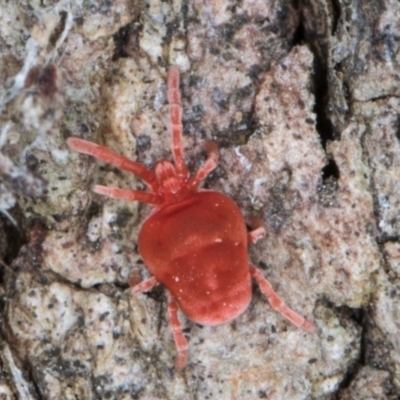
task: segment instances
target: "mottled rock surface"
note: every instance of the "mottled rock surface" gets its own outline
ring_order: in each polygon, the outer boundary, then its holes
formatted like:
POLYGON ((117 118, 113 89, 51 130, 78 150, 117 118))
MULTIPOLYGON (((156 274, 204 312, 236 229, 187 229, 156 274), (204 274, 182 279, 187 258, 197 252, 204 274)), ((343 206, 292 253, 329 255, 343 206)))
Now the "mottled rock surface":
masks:
POLYGON ((249 0, 190 1, 25 1, 1 3, 0 22, 0 289, 1 300, 0 397, 6 399, 275 399, 397 399, 400 393, 400 217, 399 69, 400 4, 394 0, 356 2, 311 0, 301 2, 249 0), (180 315, 189 344, 189 365, 180 373, 173 368, 176 352, 168 322, 165 290, 161 286, 136 297, 130 294, 128 280, 138 281, 149 276, 137 248, 137 234, 151 206, 101 197, 90 190, 94 183, 145 190, 145 185, 133 176, 69 150, 65 140, 72 135, 100 143, 151 168, 161 158, 171 158, 166 83, 167 66, 174 64, 181 70, 185 159, 192 174, 204 161, 203 140, 214 139, 220 150, 220 163, 203 184, 206 188, 226 193, 238 203, 246 217, 253 215, 263 220, 268 235, 249 248, 249 261, 260 268, 286 303, 317 326, 313 334, 296 328, 271 308, 256 286, 249 309, 234 321, 217 327, 202 327, 180 315))

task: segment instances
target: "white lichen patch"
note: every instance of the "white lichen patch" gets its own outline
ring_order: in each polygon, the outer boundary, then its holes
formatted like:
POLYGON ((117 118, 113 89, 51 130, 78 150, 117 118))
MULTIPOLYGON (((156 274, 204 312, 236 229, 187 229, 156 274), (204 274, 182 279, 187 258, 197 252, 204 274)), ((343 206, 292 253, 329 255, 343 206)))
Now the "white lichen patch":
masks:
POLYGON ((356 111, 363 114, 365 126, 365 146, 370 165, 374 187, 378 204, 379 227, 382 233, 389 235, 398 235, 400 231, 400 218, 399 214, 400 204, 400 182, 399 178, 400 160, 400 144, 398 136, 398 109, 400 105, 399 99, 394 98, 387 100, 377 101, 365 104, 357 103, 356 111))
POLYGON ((376 291, 374 295, 374 302, 373 317, 374 321, 388 342, 388 346, 390 350, 392 360, 395 366, 395 372, 393 378, 396 385, 400 385, 400 341, 399 337, 400 327, 400 300, 399 302, 400 286, 398 280, 398 266, 400 262, 400 247, 398 243, 386 243, 385 248, 386 260, 389 266, 387 273, 380 271, 376 278, 376 291))
POLYGON ((75 393, 80 393, 81 398, 92 396, 96 392, 101 393, 110 390, 123 390, 135 387, 143 388, 147 379, 131 352, 135 345, 127 318, 128 305, 126 301, 90 291, 73 290, 70 286, 56 283, 47 287, 30 280, 29 274, 23 274, 20 279, 29 281, 35 288, 27 292, 22 290, 19 294, 24 301, 17 307, 15 302, 9 306, 8 315, 11 321, 20 322, 12 328, 10 334, 20 339, 27 357, 32 350, 36 361, 57 365, 59 356, 63 359, 63 368, 56 374, 50 367, 38 377, 49 398, 60 398, 63 392, 74 383, 75 393), (97 386, 88 385, 88 375, 97 382, 97 386), (36 338, 34 349, 27 345, 32 339, 36 338))
POLYGON ((342 398, 343 400, 366 399, 383 399, 387 398, 387 393, 390 393, 392 386, 390 382, 390 376, 389 372, 380 370, 369 366, 364 366, 357 373, 355 379, 351 382, 350 386, 343 391, 342 398))
POLYGON ((134 4, 128 0, 117 0, 110 2, 99 2, 95 1, 91 2, 77 2, 77 8, 75 11, 75 15, 83 20, 81 28, 83 35, 91 41, 95 41, 102 38, 111 36, 121 28, 131 21, 135 13, 134 4))
POLYGON ((356 125, 350 126, 344 131, 340 142, 332 142, 327 149, 337 164, 340 174, 336 206, 324 207, 316 195, 321 184, 321 172, 327 161, 319 144, 319 138, 312 122, 315 118, 312 113, 313 99, 307 93, 308 75, 304 74, 305 65, 310 65, 310 53, 303 48, 297 48, 279 65, 268 74, 262 91, 258 95, 257 110, 261 120, 261 128, 268 130, 263 142, 266 155, 268 172, 264 175, 271 177, 264 190, 267 195, 263 201, 266 205, 265 212, 269 226, 266 230, 276 232, 268 236, 268 250, 261 257, 267 264, 279 266, 282 272, 294 275, 295 265, 299 265, 300 279, 308 279, 317 291, 323 288, 324 294, 337 304, 347 304, 358 307, 365 303, 372 290, 371 273, 379 268, 380 257, 374 238, 369 235, 369 231, 374 228, 373 202, 369 189, 369 170, 363 159, 363 153, 359 140, 364 130, 356 125), (276 100, 271 94, 271 86, 282 85, 276 100), (278 102, 294 104, 289 111, 278 102), (286 272, 281 269, 290 266, 286 272))
POLYGON ((79 239, 80 233, 74 229, 64 233, 52 232, 47 236, 43 244, 44 256, 44 268, 55 272, 72 282, 78 283, 83 287, 87 288, 100 283, 118 281, 126 281, 129 276, 135 269, 135 263, 138 257, 133 250, 133 246, 120 245, 124 250, 115 251, 116 244, 99 236, 100 234, 99 227, 95 227, 97 221, 93 221, 88 232, 88 238, 83 241, 79 239), (86 251, 81 250, 80 246, 86 251))

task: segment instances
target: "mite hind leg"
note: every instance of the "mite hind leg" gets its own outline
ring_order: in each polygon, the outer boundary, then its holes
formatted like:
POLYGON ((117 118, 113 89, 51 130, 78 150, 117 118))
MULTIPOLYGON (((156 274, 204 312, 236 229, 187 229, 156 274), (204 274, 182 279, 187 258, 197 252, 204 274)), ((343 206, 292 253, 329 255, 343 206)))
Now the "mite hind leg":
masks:
POLYGON ((160 284, 154 276, 153 277, 146 279, 141 282, 137 284, 131 279, 129 282, 132 294, 137 295, 150 290, 155 286, 160 284))
POLYGON ((178 318, 178 304, 174 296, 170 293, 168 293, 168 307, 169 321, 176 347, 178 353, 175 362, 175 366, 178 371, 182 370, 185 366, 187 362, 187 355, 188 343, 184 335, 182 330, 182 326, 178 318))
POLYGON ((308 321, 302 316, 298 314, 287 306, 284 303, 277 293, 273 289, 270 283, 262 274, 256 267, 250 266, 250 273, 252 277, 256 280, 262 292, 267 298, 272 308, 273 308, 282 314, 286 318, 295 325, 307 331, 312 332, 315 328, 313 324, 308 321))
POLYGON ((247 225, 252 229, 248 234, 248 242, 251 243, 255 243, 262 238, 265 237, 266 233, 263 222, 260 218, 252 217, 248 217, 246 220, 247 225))
MULTIPOLYGON (((168 305, 169 323, 173 336, 176 348, 178 353, 175 362, 175 366, 177 370, 182 370, 185 366, 187 362, 187 355, 188 343, 186 339, 183 334, 182 326, 178 318, 178 304, 175 298, 172 294, 168 292, 168 305)), ((154 276, 137 284, 136 284, 130 279, 131 293, 135 295, 151 290, 155 286, 160 284, 154 276)))

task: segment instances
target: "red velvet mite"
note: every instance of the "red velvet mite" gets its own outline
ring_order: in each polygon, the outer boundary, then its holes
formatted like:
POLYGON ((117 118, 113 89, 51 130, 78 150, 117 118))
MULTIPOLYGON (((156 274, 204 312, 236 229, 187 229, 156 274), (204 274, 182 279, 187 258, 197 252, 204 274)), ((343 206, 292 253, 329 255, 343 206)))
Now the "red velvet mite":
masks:
POLYGON ((103 146, 74 137, 68 139, 68 145, 73 149, 128 171, 141 178, 150 191, 129 190, 95 185, 94 192, 119 199, 135 200, 151 204, 154 208, 141 227, 138 238, 139 251, 147 267, 154 276, 131 287, 132 293, 136 295, 149 290, 157 284, 163 284, 168 290, 168 309, 170 324, 177 349, 176 368, 181 369, 186 365, 188 343, 183 334, 177 313, 179 307, 187 317, 202 325, 216 325, 228 322, 242 314, 247 308, 251 299, 251 278, 255 279, 271 306, 295 325, 311 332, 315 327, 304 318, 286 306, 257 268, 249 264, 247 246, 265 235, 265 230, 257 220, 253 220, 253 231, 248 233, 242 212, 234 201, 225 195, 211 190, 199 189, 199 185, 216 166, 218 159, 218 150, 215 143, 207 141, 205 145, 208 155, 204 164, 192 178, 189 174, 183 158, 182 135, 182 117, 181 96, 179 88, 179 69, 173 65, 168 72, 168 98, 174 163, 164 160, 157 163, 154 172, 140 164, 115 153, 103 146))

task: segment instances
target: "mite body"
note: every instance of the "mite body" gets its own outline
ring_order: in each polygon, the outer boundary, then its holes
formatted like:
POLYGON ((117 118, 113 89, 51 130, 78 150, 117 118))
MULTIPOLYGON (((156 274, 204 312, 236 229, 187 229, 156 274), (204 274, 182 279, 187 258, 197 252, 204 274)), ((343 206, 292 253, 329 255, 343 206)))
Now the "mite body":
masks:
POLYGON ((138 241, 140 253, 145 261, 147 267, 158 281, 164 284, 176 299, 181 310, 191 319, 200 324, 207 325, 214 325, 226 322, 241 314, 247 307, 251 298, 251 286, 247 256, 247 230, 240 209, 231 199, 217 192, 207 191, 199 191, 193 196, 177 204, 167 206, 150 216, 144 223, 140 232, 138 241))
POLYGON ((168 308, 170 324, 177 349, 176 367, 181 370, 187 363, 187 341, 183 334, 177 313, 179 307, 187 317, 202 325, 216 325, 230 321, 245 311, 251 299, 251 277, 256 280, 261 290, 267 297, 272 307, 297 326, 309 331, 314 329, 312 324, 285 305, 258 269, 249 264, 247 252, 248 243, 254 242, 266 234, 259 220, 252 220, 253 231, 247 232, 243 214, 234 201, 222 193, 197 188, 217 164, 218 152, 215 142, 207 141, 205 146, 208 154, 207 160, 192 178, 189 174, 183 158, 182 135, 182 111, 179 87, 179 70, 174 66, 169 69, 167 95, 170 106, 173 163, 163 160, 156 164, 154 172, 142 165, 115 153, 103 146, 74 137, 68 139, 69 146, 80 153, 84 153, 128 171, 141 178, 148 187, 150 191, 140 191, 95 185, 94 192, 115 198, 141 201, 153 205, 154 209, 143 223, 138 238, 139 251, 152 277, 132 287, 132 293, 137 294, 147 291, 157 284, 163 284, 168 290, 168 308))

